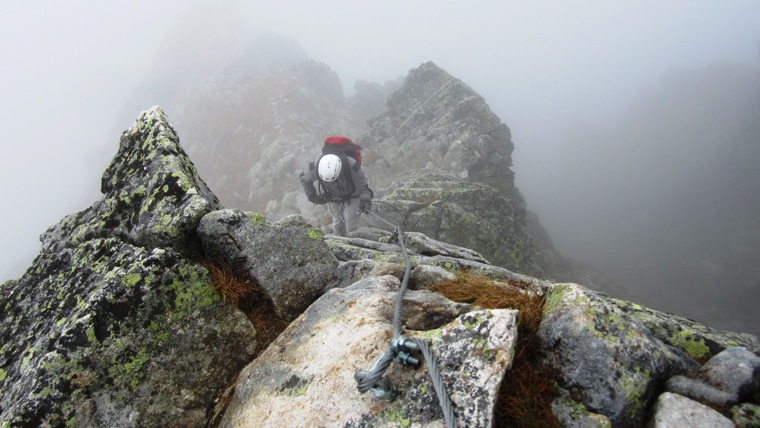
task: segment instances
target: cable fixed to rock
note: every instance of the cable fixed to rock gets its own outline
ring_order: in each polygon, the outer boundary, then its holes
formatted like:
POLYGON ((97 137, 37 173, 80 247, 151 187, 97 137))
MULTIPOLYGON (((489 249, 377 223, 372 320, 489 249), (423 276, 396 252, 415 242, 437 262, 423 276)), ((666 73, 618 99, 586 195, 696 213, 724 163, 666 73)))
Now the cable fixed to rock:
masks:
POLYGON ((401 313, 404 296, 406 292, 411 272, 411 261, 404 243, 400 228, 384 219, 374 212, 366 212, 373 215, 379 220, 391 226, 395 231, 390 240, 397 242, 402 250, 406 265, 403 279, 396 300, 393 321, 393 336, 389 349, 380 356, 369 370, 357 370, 354 376, 360 393, 364 393, 371 390, 376 397, 385 399, 389 401, 395 399, 396 391, 392 383, 383 375, 393 361, 406 365, 418 367, 421 362, 411 354, 420 352, 427 362, 428 372, 431 378, 447 427, 452 428, 456 427, 456 420, 452 404, 444 383, 435 358, 429 346, 425 341, 403 336, 401 325, 401 313))

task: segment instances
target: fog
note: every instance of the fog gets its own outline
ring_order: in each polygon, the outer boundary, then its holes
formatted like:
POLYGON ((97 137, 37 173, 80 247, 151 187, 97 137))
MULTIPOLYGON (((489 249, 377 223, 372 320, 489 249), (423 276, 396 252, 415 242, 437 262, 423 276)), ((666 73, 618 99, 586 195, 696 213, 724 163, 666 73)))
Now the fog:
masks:
MULTIPOLYGON (((99 197, 99 178, 117 149, 119 136, 143 109, 162 102, 165 90, 180 83, 176 70, 212 67, 237 45, 262 32, 276 33, 296 40, 311 58, 325 63, 338 73, 348 96, 356 79, 383 82, 406 74, 408 70, 430 60, 480 93, 511 131, 515 145, 514 166, 517 184, 561 251, 570 257, 603 265, 617 254, 657 250, 637 247, 635 236, 626 236, 621 227, 610 240, 610 231, 625 223, 614 216, 626 210, 605 192, 593 199, 593 179, 587 192, 566 188, 567 183, 582 184, 585 176, 572 174, 624 154, 614 149, 618 139, 595 139, 621 122, 644 94, 656 93, 664 78, 684 70, 698 70, 720 61, 757 69, 760 64, 760 1, 661 1, 611 2, 602 0, 569 2, 463 1, 362 2, 348 1, 167 1, 127 0, 111 2, 42 0, 31 2, 6 2, 0 15, 0 138, 2 186, 0 281, 21 276, 39 250, 38 236, 64 216, 86 208, 99 197), (149 82, 163 82, 150 94, 134 92, 149 82), (586 193, 585 211, 567 198, 586 193), (605 212, 606 224, 598 224, 599 212, 605 212)), ((616 275, 615 268, 596 266, 616 275)))

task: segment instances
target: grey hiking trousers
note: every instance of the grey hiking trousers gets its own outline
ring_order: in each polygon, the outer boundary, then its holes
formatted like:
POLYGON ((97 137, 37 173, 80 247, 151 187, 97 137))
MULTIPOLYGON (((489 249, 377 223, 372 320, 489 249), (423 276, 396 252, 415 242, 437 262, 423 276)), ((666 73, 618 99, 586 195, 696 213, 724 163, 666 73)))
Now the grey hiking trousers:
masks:
POLYGON ((359 209, 360 201, 358 197, 356 198, 352 198, 346 202, 329 202, 328 206, 332 215, 333 221, 332 226, 336 235, 345 236, 349 233, 354 232, 358 227, 360 216, 359 209))

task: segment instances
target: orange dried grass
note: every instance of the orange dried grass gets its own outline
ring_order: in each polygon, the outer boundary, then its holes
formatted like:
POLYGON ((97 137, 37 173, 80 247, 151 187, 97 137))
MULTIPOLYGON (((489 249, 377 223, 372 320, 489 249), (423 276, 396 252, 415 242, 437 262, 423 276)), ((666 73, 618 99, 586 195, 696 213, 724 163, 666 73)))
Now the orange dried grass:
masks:
POLYGON ((210 272, 213 285, 216 290, 221 296, 224 302, 228 302, 238 308, 243 299, 252 295, 258 291, 258 286, 254 281, 242 275, 235 274, 232 269, 225 265, 203 262, 202 265, 210 272))
POLYGON ((258 343, 256 356, 270 345, 289 324, 289 323, 279 318, 272 307, 271 303, 261 292, 257 283, 246 274, 237 274, 227 265, 204 261, 200 263, 211 273, 213 285, 225 301, 243 311, 252 323, 258 335, 257 339, 258 343))
POLYGON ((438 283, 431 289, 452 300, 491 309, 508 308, 518 309, 518 340, 511 370, 507 371, 501 385, 495 411, 494 427, 560 427, 559 423, 551 410, 551 402, 556 395, 555 386, 556 374, 543 366, 538 331, 543 315, 544 297, 533 293, 524 283, 512 282, 507 285, 495 283, 482 274, 465 272, 457 275, 455 280, 438 283))

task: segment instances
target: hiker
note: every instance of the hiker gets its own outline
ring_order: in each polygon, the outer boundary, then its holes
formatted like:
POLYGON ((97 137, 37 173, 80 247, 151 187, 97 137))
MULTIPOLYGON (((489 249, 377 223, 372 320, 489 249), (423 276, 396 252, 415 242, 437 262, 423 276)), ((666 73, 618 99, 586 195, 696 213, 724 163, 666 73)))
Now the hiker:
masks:
POLYGON ((360 214, 369 212, 373 195, 364 172, 361 167, 361 148, 346 137, 334 136, 326 139, 322 150, 323 154, 317 161, 309 163, 307 167, 300 175, 300 180, 309 201, 316 204, 327 204, 332 215, 334 233, 343 236, 355 231, 358 227, 360 214), (317 188, 313 185, 317 182, 317 188))

